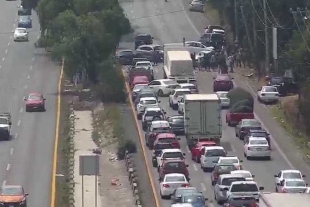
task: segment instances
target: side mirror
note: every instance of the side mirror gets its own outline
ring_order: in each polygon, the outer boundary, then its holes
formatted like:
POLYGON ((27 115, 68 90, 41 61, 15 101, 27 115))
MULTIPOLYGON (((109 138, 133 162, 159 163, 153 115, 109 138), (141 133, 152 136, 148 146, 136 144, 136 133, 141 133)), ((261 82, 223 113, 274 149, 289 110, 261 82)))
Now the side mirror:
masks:
POLYGON ((187 165, 186 163, 186 167, 189 167, 188 163, 187 165))
POLYGON ((205 198, 205 201, 208 201, 208 198, 205 198))
POLYGON ((281 184, 279 183, 275 184, 278 186, 281 186, 281 184))
POLYGON ((30 193, 25 193, 25 196, 28 196, 29 194, 30 193))
POLYGON ((224 188, 223 189, 223 190, 228 191, 230 189, 226 187, 224 188))
POLYGON ((161 101, 158 101, 158 103, 161 103, 161 101))
POLYGON ((167 112, 164 112, 165 115, 167 112))
POLYGON ((301 176, 304 178, 307 176, 303 175, 301 176))
POLYGON ((12 125, 12 122, 9 122, 9 125, 12 125))
POLYGON ((252 175, 252 178, 255 178, 255 175, 252 175))
POLYGON ((212 78, 215 79, 215 77, 212 78))
POLYGON ((243 160, 239 160, 239 162, 243 162, 243 160))
POLYGON ((306 183, 306 186, 308 186, 308 183, 306 183))
POLYGON ((192 179, 189 178, 186 180, 190 181, 192 179))
POLYGON ((154 39, 154 37, 151 38, 154 39))
POLYGON ((264 190, 264 187, 259 187, 259 190, 264 190))
POLYGON ((184 154, 183 152, 183 156, 186 156, 185 152, 184 154))
POLYGON ((158 181, 161 182, 161 178, 159 178, 158 181))
POLYGON ((274 175, 274 177, 278 177, 278 175, 274 175))
POLYGON ((218 163, 218 161, 213 161, 213 163, 218 163))
POLYGON ((27 101, 26 97, 24 100, 25 101, 27 101))
POLYGON ((177 138, 177 140, 181 140, 181 138, 177 138))

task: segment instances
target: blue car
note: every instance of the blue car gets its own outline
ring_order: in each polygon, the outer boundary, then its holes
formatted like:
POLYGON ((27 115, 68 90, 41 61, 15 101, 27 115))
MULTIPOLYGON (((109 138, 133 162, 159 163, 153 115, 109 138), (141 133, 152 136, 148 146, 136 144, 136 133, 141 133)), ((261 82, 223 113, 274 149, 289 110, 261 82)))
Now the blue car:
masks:
POLYGON ((194 207, 204 207, 206 206, 206 202, 208 199, 204 197, 202 193, 194 193, 190 194, 186 194, 182 195, 180 203, 189 203, 194 207))
POLYGON ((18 28, 32 28, 32 21, 30 16, 19 16, 18 23, 18 28))

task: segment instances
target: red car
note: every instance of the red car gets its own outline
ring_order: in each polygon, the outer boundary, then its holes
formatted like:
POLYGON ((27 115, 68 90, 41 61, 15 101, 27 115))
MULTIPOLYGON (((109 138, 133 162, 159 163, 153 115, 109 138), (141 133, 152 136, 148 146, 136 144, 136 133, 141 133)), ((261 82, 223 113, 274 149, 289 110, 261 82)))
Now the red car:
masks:
POLYGON ((28 97, 28 98, 25 99, 26 103, 26 112, 35 111, 45 111, 45 99, 42 94, 38 93, 30 93, 28 97))
POLYGON ((171 133, 160 133, 162 134, 158 134, 155 139, 154 146, 158 143, 169 143, 175 148, 176 148, 180 149, 180 145, 178 141, 179 140, 181 139, 179 138, 177 138, 175 134, 171 133))
POLYGON ((192 161, 193 160, 197 162, 198 163, 200 162, 201 152, 202 148, 206 146, 217 146, 216 142, 212 141, 201 141, 197 143, 196 144, 191 150, 192 157, 192 161))
POLYGON ((134 77, 134 78, 131 84, 131 89, 133 89, 135 85, 140 84, 148 84, 149 82, 149 80, 147 76, 138 76, 134 77))
POLYGON ((228 74, 218 74, 217 77, 214 77, 213 90, 214 92, 221 91, 228 91, 232 89, 233 89, 234 85, 233 87, 233 83, 232 81, 233 77, 232 77, 228 74))
POLYGON ((164 160, 161 167, 160 166, 159 172, 159 176, 162 180, 166 174, 175 173, 179 173, 184 174, 187 179, 189 178, 189 173, 187 167, 189 166, 185 164, 185 160, 173 159, 174 160, 168 159, 170 160, 164 160))

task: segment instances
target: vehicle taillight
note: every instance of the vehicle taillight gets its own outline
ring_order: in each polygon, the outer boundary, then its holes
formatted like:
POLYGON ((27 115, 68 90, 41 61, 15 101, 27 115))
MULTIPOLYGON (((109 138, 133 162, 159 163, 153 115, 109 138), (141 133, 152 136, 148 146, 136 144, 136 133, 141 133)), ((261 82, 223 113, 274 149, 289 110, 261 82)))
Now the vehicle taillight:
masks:
POLYGON ((287 193, 287 190, 286 189, 282 189, 282 193, 287 193))
POLYGON ((164 189, 165 188, 169 188, 171 186, 167 184, 163 184, 164 189))
POLYGON ((217 180, 218 178, 218 174, 216 173, 214 173, 214 179, 217 180))
POLYGON ((189 187, 189 184, 182 184, 181 187, 189 187))
POLYGON ((181 147, 180 146, 178 141, 175 141, 171 143, 172 145, 173 146, 177 148, 181 147))

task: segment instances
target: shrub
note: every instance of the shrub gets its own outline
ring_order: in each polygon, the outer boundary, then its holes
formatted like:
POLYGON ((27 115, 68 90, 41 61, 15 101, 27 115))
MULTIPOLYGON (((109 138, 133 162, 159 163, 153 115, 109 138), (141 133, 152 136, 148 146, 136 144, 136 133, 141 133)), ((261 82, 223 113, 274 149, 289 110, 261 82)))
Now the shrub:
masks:
POLYGON ((253 102, 249 101, 251 100, 245 99, 243 100, 242 100, 236 103, 231 107, 230 111, 234 113, 253 113, 253 102))
POLYGON ((234 106, 234 105, 241 101, 246 100, 248 101, 246 102, 240 102, 247 105, 244 105, 252 108, 254 107, 254 100, 251 94, 247 91, 241 88, 238 87, 233 89, 228 92, 227 96, 230 100, 230 106, 231 110, 234 106))
POLYGON ((118 149, 117 151, 117 155, 118 159, 122 160, 123 159, 125 158, 126 150, 129 153, 135 153, 137 150, 136 143, 134 141, 130 140, 124 140, 124 142, 123 143, 119 143, 118 149))

